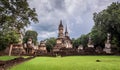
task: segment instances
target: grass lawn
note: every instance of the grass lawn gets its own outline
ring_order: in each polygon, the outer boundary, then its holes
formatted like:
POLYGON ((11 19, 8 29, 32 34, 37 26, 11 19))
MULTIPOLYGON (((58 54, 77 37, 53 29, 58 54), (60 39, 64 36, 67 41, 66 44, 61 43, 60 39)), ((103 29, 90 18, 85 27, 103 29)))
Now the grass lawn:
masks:
POLYGON ((4 61, 13 59, 19 57, 29 58, 28 57, 30 56, 0 56, 0 60, 4 61))
POLYGON ((70 56, 66 57, 37 57, 29 61, 22 63, 11 68, 10 70, 120 70, 120 56, 70 56), (96 61, 98 59, 102 62, 96 62, 96 61))
POLYGON ((4 61, 9 60, 16 58, 16 56, 0 56, 0 60, 4 61))

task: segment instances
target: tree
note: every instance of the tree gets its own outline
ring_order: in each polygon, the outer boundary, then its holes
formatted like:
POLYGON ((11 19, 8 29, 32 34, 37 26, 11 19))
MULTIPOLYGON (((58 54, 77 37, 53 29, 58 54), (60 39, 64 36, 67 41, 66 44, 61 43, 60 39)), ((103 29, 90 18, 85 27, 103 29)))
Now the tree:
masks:
POLYGON ((16 39, 19 40, 18 37, 15 37, 18 32, 20 32, 21 29, 23 29, 30 24, 32 23, 30 22, 36 22, 34 23, 38 22, 37 15, 35 11, 35 8, 30 8, 28 3, 27 0, 19 0, 21 1, 15 0, 0 0, 0 33, 1 31, 0 39, 1 43, 0 41, 0 46, 1 50, 8 46, 8 44, 12 43, 16 43, 17 42, 16 39), (9 31, 11 30, 14 32, 9 31))
POLYGON ((26 44, 29 38, 32 38, 33 43, 36 45, 37 43, 37 39, 38 33, 37 32, 32 30, 29 30, 25 32, 25 36, 24 36, 23 40, 24 44, 25 42, 26 44))
POLYGON ((77 48, 79 45, 78 40, 74 38, 72 38, 73 48, 77 48))
POLYGON ((113 40, 113 39, 117 41, 113 41, 117 43, 115 44, 119 44, 116 46, 120 46, 120 36, 119 38, 120 34, 120 3, 118 2, 113 2, 110 6, 106 7, 108 8, 98 13, 94 13, 94 17, 93 17, 95 24, 96 25, 92 28, 96 28, 97 30, 102 32, 102 34, 105 33, 105 34, 110 33, 112 37, 111 36, 112 40, 113 40))
POLYGON ((89 33, 92 39, 92 43, 93 42, 95 47, 100 46, 103 48, 105 43, 105 41, 107 38, 107 34, 101 31, 96 29, 97 28, 93 28, 90 33, 89 33))
POLYGON ((0 31, 0 51, 4 49, 8 46, 9 46, 14 43, 18 43, 19 41, 19 37, 18 32, 14 31, 16 30, 12 30, 6 31, 4 29, 4 33, 3 31, 0 31))
POLYGON ((14 0, 0 0, 0 29, 6 29, 6 25, 8 29, 9 28, 10 28, 18 30, 18 31, 22 29, 26 26, 27 26, 32 22, 30 21, 37 22, 38 21, 37 16, 37 14, 35 12, 35 8, 32 9, 30 8, 28 3, 27 0, 20 0, 22 1, 14 0))
POLYGON ((46 39, 46 47, 48 52, 50 52, 50 50, 54 47, 56 43, 56 39, 54 37, 50 37, 52 38, 46 39))
POLYGON ((80 38, 76 39, 72 39, 73 45, 74 48, 78 48, 78 47, 81 43, 80 42, 80 38))
POLYGON ((73 46, 76 48, 78 48, 79 45, 83 45, 85 48, 87 46, 88 40, 88 34, 86 35, 81 35, 80 37, 73 41, 73 46))
POLYGON ((80 40, 81 44, 85 47, 87 47, 88 41, 88 34, 86 35, 81 35, 80 40))

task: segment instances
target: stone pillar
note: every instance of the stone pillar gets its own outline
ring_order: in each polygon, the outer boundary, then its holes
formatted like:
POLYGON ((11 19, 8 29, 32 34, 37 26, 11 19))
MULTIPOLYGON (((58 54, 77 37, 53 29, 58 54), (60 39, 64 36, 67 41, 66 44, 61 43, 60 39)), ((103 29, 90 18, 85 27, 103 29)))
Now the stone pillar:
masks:
POLYGON ((105 43, 105 48, 102 50, 105 51, 107 53, 111 53, 111 49, 110 36, 111 36, 108 32, 107 37, 107 41, 105 43))
POLYGON ((94 46, 91 39, 91 36, 89 36, 88 45, 88 47, 90 47, 94 48, 94 46))
POLYGON ((79 50, 83 50, 83 45, 79 45, 78 48, 79 50))
POLYGON ((27 54, 31 54, 33 51, 33 47, 32 38, 29 38, 27 42, 27 54))

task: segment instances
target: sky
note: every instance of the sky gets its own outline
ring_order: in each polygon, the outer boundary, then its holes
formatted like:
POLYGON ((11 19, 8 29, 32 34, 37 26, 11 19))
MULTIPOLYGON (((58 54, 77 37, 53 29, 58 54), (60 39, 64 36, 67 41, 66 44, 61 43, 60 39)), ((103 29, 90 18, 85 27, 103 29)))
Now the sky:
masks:
POLYGON ((102 11, 102 10, 107 8, 107 6, 108 6, 113 2, 118 2, 116 1, 120 2, 119 0, 28 0, 29 4, 31 8, 35 8, 36 10, 37 15, 38 13, 38 17, 39 23, 30 23, 32 24, 25 29, 28 30, 33 30, 37 31, 38 35, 38 41, 44 40, 44 39, 48 38, 53 37, 57 38, 58 34, 58 27, 60 23, 60 21, 61 19, 64 26, 64 30, 67 25, 68 29, 68 30, 70 38, 77 38, 81 36, 82 34, 86 34, 89 33, 94 25, 93 17, 93 13, 95 12, 99 13, 98 12, 102 11))

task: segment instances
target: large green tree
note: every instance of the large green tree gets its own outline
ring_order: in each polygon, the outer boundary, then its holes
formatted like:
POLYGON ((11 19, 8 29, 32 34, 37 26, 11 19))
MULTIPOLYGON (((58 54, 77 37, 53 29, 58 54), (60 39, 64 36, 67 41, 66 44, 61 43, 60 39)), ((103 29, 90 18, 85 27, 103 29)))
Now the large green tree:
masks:
POLYGON ((92 40, 92 42, 93 42, 95 47, 100 46, 103 48, 105 43, 105 41, 107 38, 107 34, 105 32, 101 32, 103 31, 96 29, 98 28, 93 28, 89 34, 91 36, 92 40))
POLYGON ((0 42, 1 40, 0 45, 0 49, 4 49, 2 48, 7 47, 8 44, 12 43, 16 43, 17 41, 18 39, 19 41, 19 37, 16 37, 16 34, 19 34, 19 30, 20 31, 30 24, 32 23, 30 22, 36 22, 34 23, 38 22, 37 15, 35 9, 36 8, 30 8, 27 0, 0 0, 0 42), (15 39, 17 40, 14 40, 15 39))
MULTIPOLYGON (((94 17, 93 17, 95 24, 96 25, 92 28, 97 29, 97 31, 100 31, 96 33, 99 33, 97 35, 101 34, 99 35, 101 35, 101 38, 104 34, 105 32, 105 34, 110 33, 112 37, 111 36, 112 41, 111 42, 115 44, 117 44, 117 46, 120 46, 120 36, 119 38, 120 34, 120 3, 118 2, 113 2, 109 7, 108 5, 107 9, 105 9, 102 11, 98 13, 94 13, 94 17), (103 33, 100 33, 101 31, 103 33)), ((101 42, 103 40, 102 38, 101 42)), ((94 34, 95 36, 95 33, 94 34)), ((99 38, 100 40, 100 37, 99 38)))
POLYGON ((30 8, 28 3, 27 0, 0 0, 0 29, 6 29, 6 27, 9 28, 20 30, 24 28, 24 27, 29 25, 31 22, 31 21, 36 22, 38 21, 36 11, 35 13, 35 8, 32 9, 30 8))
POLYGON ((18 40, 19 36, 18 32, 17 32, 14 30, 8 30, 10 31, 3 30, 5 31, 0 31, 0 50, 2 50, 6 48, 8 45, 9 47, 11 43, 12 45, 14 42, 14 44, 19 42, 19 38, 18 40))

